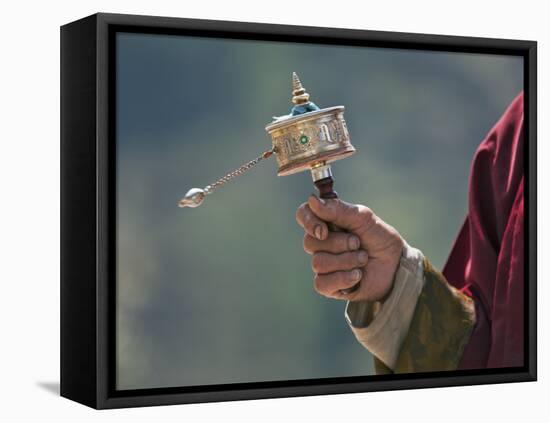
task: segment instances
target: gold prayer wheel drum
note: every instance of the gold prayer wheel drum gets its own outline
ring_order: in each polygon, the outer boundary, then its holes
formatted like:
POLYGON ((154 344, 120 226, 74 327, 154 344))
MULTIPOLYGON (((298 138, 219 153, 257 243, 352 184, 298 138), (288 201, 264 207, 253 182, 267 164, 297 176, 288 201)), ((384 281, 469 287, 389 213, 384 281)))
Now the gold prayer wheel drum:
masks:
POLYGON ((351 143, 344 116, 344 106, 336 106, 277 119, 266 127, 266 131, 271 136, 275 154, 278 164, 278 176, 284 176, 310 169, 318 165, 325 164, 348 157, 356 151, 351 143))

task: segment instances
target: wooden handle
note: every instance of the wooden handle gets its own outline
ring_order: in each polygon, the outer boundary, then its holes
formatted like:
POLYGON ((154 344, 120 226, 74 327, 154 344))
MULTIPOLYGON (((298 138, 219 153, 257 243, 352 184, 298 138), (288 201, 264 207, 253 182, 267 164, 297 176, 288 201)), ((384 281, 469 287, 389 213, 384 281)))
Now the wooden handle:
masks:
MULTIPOLYGON (((334 180, 333 176, 329 176, 318 180, 313 183, 318 190, 320 199, 334 199, 338 198, 337 192, 333 190, 334 180)), ((360 282, 351 287, 346 289, 341 289, 340 292, 345 295, 352 293, 359 288, 360 282)), ((331 222, 326 222, 329 230, 333 232, 344 232, 344 230, 340 228, 331 222)))

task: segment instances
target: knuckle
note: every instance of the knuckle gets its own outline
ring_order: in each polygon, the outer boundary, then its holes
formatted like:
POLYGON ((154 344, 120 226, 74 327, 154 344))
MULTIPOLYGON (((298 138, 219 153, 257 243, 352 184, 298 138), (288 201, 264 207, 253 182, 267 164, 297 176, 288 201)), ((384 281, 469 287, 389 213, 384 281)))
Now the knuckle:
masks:
POLYGON ((313 218, 312 217, 311 213, 308 212, 307 209, 305 209, 302 215, 302 219, 305 226, 311 226, 313 218))
POLYGON ((377 218, 373 211, 369 208, 362 205, 358 207, 358 214, 360 218, 360 222, 362 227, 366 229, 368 229, 377 224, 377 218))
POLYGON ((315 291, 321 294, 322 294, 321 285, 322 281, 321 280, 321 276, 317 274, 314 276, 313 283, 315 291))
POLYGON ((362 206, 356 204, 350 203, 341 203, 343 204, 342 208, 344 213, 346 214, 349 219, 358 215, 362 206))
POLYGON ((374 219, 374 214, 372 210, 366 206, 362 205, 358 205, 357 208, 357 213, 361 216, 363 220, 368 221, 370 221, 374 219))
POLYGON ((312 269, 317 273, 318 273, 322 272, 324 263, 323 256, 318 253, 316 253, 312 255, 311 263, 312 265, 312 269))
POLYGON ((313 248, 311 238, 310 236, 306 234, 303 238, 303 247, 304 251, 308 254, 312 254, 313 252, 313 248))
POLYGON ((305 203, 302 203, 297 209, 295 215, 296 220, 299 224, 301 222, 305 206, 305 203))
POLYGON ((368 207, 359 204, 355 204, 343 203, 343 218, 348 221, 349 225, 354 229, 358 229, 363 226, 367 223, 373 218, 374 214, 368 207))

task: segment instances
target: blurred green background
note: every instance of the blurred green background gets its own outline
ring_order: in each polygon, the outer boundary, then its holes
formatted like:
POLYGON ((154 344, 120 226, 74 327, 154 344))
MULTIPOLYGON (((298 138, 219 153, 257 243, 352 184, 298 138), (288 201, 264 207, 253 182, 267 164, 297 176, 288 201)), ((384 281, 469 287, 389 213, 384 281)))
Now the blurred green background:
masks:
POLYGON ((347 123, 357 154, 333 166, 338 194, 345 200, 368 205, 441 268, 466 213, 469 164, 476 147, 523 86, 521 57, 403 50, 121 33, 117 34, 117 182, 118 186, 117 389, 128 389, 368 375, 373 373, 371 356, 354 338, 344 319, 344 303, 323 298, 313 291, 310 259, 302 250, 302 232, 294 220, 295 210, 314 189, 307 173, 277 178, 275 159, 270 159, 216 192, 199 209, 180 209, 175 205, 190 187, 202 187, 270 147, 270 140, 264 129, 272 116, 289 113, 292 70, 298 72, 313 101, 321 107, 345 104, 347 123))

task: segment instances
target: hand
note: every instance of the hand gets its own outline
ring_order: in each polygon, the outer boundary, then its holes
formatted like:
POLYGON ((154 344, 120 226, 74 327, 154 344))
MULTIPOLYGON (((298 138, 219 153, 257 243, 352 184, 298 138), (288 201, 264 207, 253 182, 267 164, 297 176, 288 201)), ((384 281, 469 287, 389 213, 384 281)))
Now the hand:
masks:
POLYGON ((354 301, 380 301, 390 292, 403 249, 404 241, 397 231, 378 217, 366 206, 346 203, 338 199, 321 200, 312 194, 306 203, 302 204, 296 212, 297 223, 305 230, 303 245, 305 251, 312 256, 312 268, 315 273, 314 282, 315 291, 326 297, 354 301), (331 222, 347 232, 329 232, 326 222, 331 222), (344 294, 339 290, 351 287, 360 282, 357 290, 349 294, 344 294))

